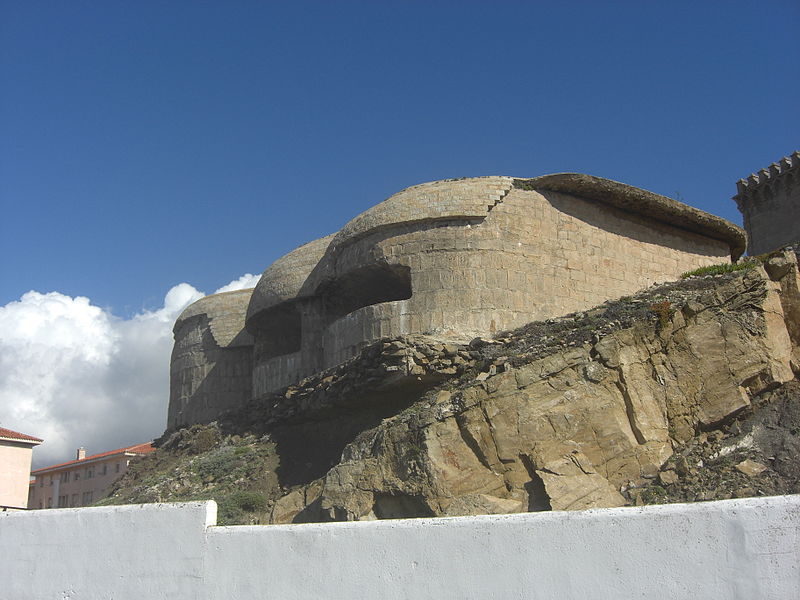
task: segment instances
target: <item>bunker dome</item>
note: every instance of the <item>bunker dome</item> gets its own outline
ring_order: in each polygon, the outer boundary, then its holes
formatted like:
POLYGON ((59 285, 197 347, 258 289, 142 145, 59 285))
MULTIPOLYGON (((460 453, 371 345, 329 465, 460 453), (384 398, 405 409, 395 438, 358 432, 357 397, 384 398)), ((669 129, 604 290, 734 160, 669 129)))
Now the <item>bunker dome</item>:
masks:
POLYGON ((256 399, 354 357, 365 345, 385 337, 418 334, 449 341, 463 341, 586 308, 680 276, 682 272, 740 257, 746 245, 744 231, 729 222, 657 194, 609 180, 580 174, 557 174, 528 179, 497 176, 440 181, 409 187, 352 219, 337 233, 309 243, 282 257, 265 270, 257 286, 217 304, 210 296, 188 307, 176 324, 172 376, 182 383, 171 387, 169 427, 207 421, 224 405, 234 409, 243 401, 245 385, 231 373, 250 374, 249 395, 256 399), (224 347, 213 335, 215 320, 221 318, 237 332, 224 347), (224 356, 250 362, 237 369, 224 356), (217 346, 196 341, 213 337, 217 346), (223 384, 206 380, 225 376, 223 384), (191 361, 184 357, 191 346, 191 361))
POLYGON ((168 427, 200 422, 210 422, 221 413, 244 404, 251 396, 252 361, 253 339, 243 326, 246 312, 252 289, 217 294, 204 297, 187 307, 178 318, 173 329, 175 340, 170 363, 170 400, 168 414, 168 427))

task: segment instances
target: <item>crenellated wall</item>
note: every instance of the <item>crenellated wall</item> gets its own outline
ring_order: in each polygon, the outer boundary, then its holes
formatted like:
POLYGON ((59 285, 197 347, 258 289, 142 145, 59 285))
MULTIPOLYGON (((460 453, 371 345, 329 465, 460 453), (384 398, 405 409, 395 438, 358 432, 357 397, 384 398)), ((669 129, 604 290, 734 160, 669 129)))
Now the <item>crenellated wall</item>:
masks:
POLYGON ((749 238, 748 251, 749 255, 756 255, 771 251, 800 240, 800 151, 796 151, 754 174, 737 182, 737 194, 733 197, 744 219, 744 225, 749 238))
MULTIPOLYGON (((685 271, 738 258, 744 249, 744 232, 727 221, 655 194, 608 180, 577 174, 559 174, 524 180, 507 177, 487 177, 433 182, 408 188, 354 218, 337 233, 304 245, 279 259, 265 271, 249 299, 244 326, 252 341, 251 398, 259 398, 355 356, 362 347, 380 338, 408 334, 423 334, 446 340, 465 341, 592 306, 677 277, 685 271)), ((204 386, 216 391, 212 374, 202 369, 240 359, 200 339, 219 317, 202 303, 216 303, 211 296, 190 307, 176 325, 176 350, 173 356, 173 384, 169 427, 213 420, 223 407, 239 406, 246 390, 239 379, 233 395, 194 390, 195 368, 204 374, 204 386), (210 321, 191 321, 200 312, 210 321)), ((245 295, 237 296, 237 319, 241 319, 245 295)))

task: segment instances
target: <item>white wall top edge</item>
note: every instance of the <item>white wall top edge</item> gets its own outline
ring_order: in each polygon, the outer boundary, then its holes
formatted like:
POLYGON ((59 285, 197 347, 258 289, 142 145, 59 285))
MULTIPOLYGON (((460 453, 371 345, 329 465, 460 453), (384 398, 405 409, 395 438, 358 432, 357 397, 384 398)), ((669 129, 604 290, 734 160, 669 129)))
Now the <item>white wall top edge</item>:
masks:
POLYGON ((215 526, 217 521, 217 504, 214 500, 203 501, 118 505, 36 510, 0 512, 0 518, 21 519, 29 518, 38 519, 54 519, 81 516, 92 516, 133 513, 135 515, 151 512, 161 513, 165 512, 196 513, 197 518, 203 523, 205 527, 215 526))
POLYGON ((632 507, 599 508, 579 511, 546 511, 503 514, 442 517, 327 522, 321 523, 214 526, 215 531, 230 530, 240 530, 288 529, 293 530, 335 528, 408 528, 469 525, 476 523, 493 522, 547 522, 614 519, 632 519, 654 515, 667 516, 671 515, 738 510, 766 509, 780 507, 785 510, 800 512, 800 494, 779 496, 735 499, 687 503, 678 503, 632 507))
POLYGON ((290 524, 217 526, 218 506, 214 500, 185 502, 137 504, 41 510, 0 512, 0 518, 65 518, 76 515, 107 514, 176 511, 193 511, 205 527, 213 527, 217 530, 274 529, 365 528, 391 528, 453 526, 487 522, 540 522, 609 519, 631 519, 651 515, 668 515, 704 512, 778 508, 800 511, 800 495, 785 495, 687 503, 679 503, 633 507, 599 508, 580 511, 547 511, 506 514, 375 520, 290 524))

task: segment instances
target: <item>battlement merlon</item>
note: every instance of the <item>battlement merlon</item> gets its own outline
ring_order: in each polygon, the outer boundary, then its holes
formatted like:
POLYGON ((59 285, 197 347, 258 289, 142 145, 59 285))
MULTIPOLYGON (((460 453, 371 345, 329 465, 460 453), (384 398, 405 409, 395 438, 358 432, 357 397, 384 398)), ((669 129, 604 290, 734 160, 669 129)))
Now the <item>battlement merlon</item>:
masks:
POLYGON ((743 216, 744 226, 748 236, 748 252, 752 255, 758 255, 795 242, 800 238, 800 150, 795 152, 737 182, 737 193, 733 198, 743 216))
POLYGON ((732 198, 739 204, 742 197, 751 196, 755 191, 760 189, 767 185, 775 183, 778 179, 790 173, 800 169, 800 151, 794 151, 793 153, 780 159, 780 160, 771 164, 768 168, 764 168, 759 171, 739 180, 736 184, 737 186, 737 194, 732 198))

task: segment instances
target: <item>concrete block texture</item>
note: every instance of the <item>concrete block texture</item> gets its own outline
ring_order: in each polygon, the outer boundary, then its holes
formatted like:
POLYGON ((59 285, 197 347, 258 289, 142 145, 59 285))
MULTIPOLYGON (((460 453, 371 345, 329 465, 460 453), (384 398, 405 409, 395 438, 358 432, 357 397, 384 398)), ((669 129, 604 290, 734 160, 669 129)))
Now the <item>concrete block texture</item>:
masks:
POLYGON ((781 600, 795 597, 800 583, 800 495, 698 503, 582 511, 293 525, 215 527, 216 503, 162 504, 0 513, 1 597, 10 599, 71 598, 106 600, 188 598, 265 599, 356 598, 417 599, 560 598, 566 600, 637 598, 673 600, 781 600))
MULTIPOLYGON (((683 272, 738 257, 744 249, 744 232, 727 221, 649 192, 604 179, 576 174, 560 174, 525 180, 508 177, 485 177, 424 183, 402 191, 352 219, 339 232, 297 248, 266 269, 253 292, 246 311, 245 332, 252 340, 252 398, 259 398, 353 357, 362 347, 383 337, 417 333, 460 342, 514 328, 531 321, 562 315, 635 292, 654 283, 675 279, 683 272)), ((174 390, 171 402, 170 427, 211 420, 221 404, 190 393, 192 385, 173 381, 174 390)), ((193 334, 177 334, 173 362, 196 364, 219 363, 215 345, 196 340, 206 330, 199 324, 193 334)), ((173 377, 186 378, 189 367, 173 365, 173 377)), ((216 317, 205 309, 212 335, 216 317)))

